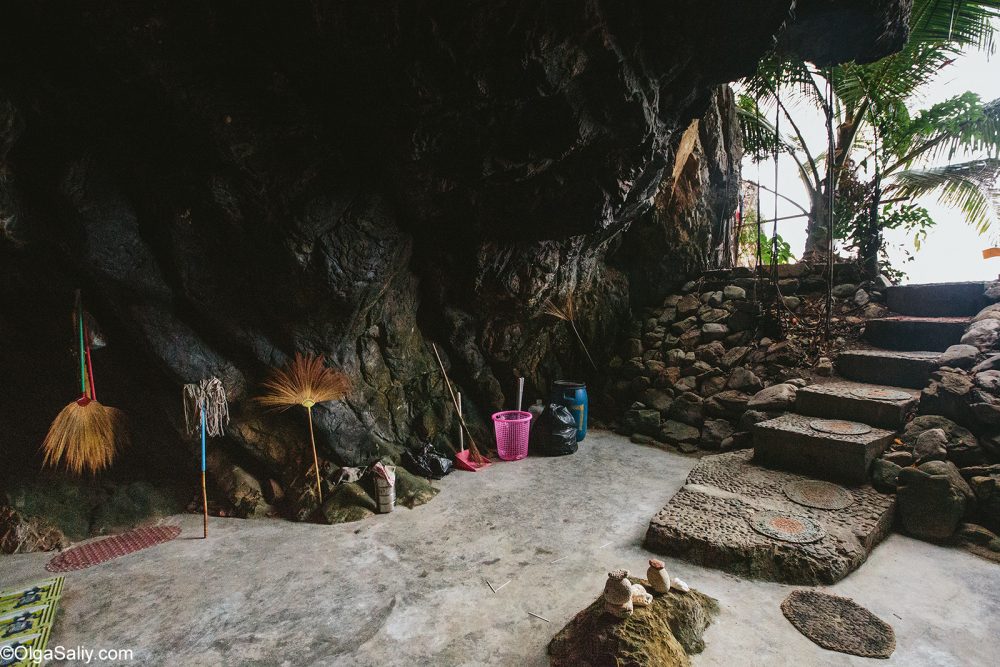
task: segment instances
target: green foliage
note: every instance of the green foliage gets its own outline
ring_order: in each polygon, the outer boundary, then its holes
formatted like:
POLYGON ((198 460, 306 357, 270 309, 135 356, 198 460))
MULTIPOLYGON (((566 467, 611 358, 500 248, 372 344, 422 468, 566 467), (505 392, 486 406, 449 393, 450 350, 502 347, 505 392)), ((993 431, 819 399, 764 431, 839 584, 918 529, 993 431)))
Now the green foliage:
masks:
POLYGON ((885 199, 911 201, 905 205, 880 212, 876 219, 883 228, 906 228, 919 245, 931 223, 911 199, 934 192, 942 202, 959 208, 968 222, 983 233, 1000 215, 1000 194, 995 187, 1000 171, 1000 99, 986 104, 974 93, 965 93, 911 114, 910 107, 921 90, 970 47, 993 51, 994 24, 1000 15, 1000 0, 914 0, 911 22, 911 38, 899 53, 869 64, 850 63, 820 71, 801 61, 780 54, 763 59, 756 74, 745 81, 738 106, 748 154, 756 161, 772 157, 776 149, 794 158, 810 198, 811 220, 824 219, 817 203, 825 200, 830 167, 835 170, 839 200, 835 214, 838 237, 858 241, 859 230, 870 229, 874 170, 878 169, 885 199), (808 146, 790 109, 801 103, 833 116, 836 144, 832 166, 827 163, 827 145, 808 146), (960 150, 981 156, 967 163, 936 165, 934 161, 951 161, 960 150), (781 136, 775 136, 775 114, 780 114, 781 136))
MULTIPOLYGON (((749 219, 741 231, 739 241, 739 253, 742 258, 755 258, 758 240, 761 248, 761 264, 767 266, 771 264, 772 254, 772 239, 755 224, 749 224, 749 219)), ((790 246, 779 234, 776 239, 778 252, 775 256, 778 264, 786 264, 795 259, 790 246)))
POLYGON ((769 265, 773 263, 780 264, 787 264, 794 258, 789 244, 779 234, 775 236, 774 241, 776 248, 772 247, 771 240, 763 231, 759 231, 761 247, 762 264, 769 265), (778 251, 774 254, 775 249, 778 251))
POLYGON ((896 173, 893 194, 910 199, 935 192, 941 202, 959 209, 981 235, 990 230, 992 220, 1000 216, 1000 190, 996 187, 1000 176, 1000 159, 989 158, 962 163, 922 169, 908 169, 896 173))

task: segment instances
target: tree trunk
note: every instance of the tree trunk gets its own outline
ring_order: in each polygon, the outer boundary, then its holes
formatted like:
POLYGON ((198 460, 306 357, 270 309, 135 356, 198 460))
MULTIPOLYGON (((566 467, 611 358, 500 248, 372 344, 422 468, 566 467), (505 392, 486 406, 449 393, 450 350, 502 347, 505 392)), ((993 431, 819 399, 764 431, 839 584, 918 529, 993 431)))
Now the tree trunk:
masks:
POLYGON ((829 240, 828 227, 829 223, 828 204, 828 198, 825 187, 813 197, 807 224, 807 235, 802 261, 814 262, 825 261, 829 250, 829 240))

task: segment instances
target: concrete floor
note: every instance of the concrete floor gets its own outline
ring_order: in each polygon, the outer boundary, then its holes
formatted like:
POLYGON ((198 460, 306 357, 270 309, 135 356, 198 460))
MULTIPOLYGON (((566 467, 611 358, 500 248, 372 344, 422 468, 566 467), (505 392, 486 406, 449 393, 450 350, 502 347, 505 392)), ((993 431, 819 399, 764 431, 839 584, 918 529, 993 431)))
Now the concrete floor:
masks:
MULTIPOLYGON (((498 464, 481 473, 455 473, 439 483, 444 491, 430 504, 353 524, 329 527, 274 521, 211 520, 209 541, 202 541, 200 516, 177 516, 185 532, 175 541, 67 576, 62 609, 49 645, 135 649, 135 664, 214 665, 547 665, 545 646, 553 634, 600 593, 608 570, 624 566, 643 573, 650 554, 640 546, 649 519, 681 485, 694 459, 636 445, 612 434, 592 431, 575 456, 498 464), (486 581, 503 587, 494 595, 486 581), (551 620, 551 624, 528 615, 529 611, 551 620)), ((962 552, 892 535, 860 570, 829 590, 855 599, 895 627, 898 646, 888 665, 1000 665, 1000 566, 962 552)), ((798 634, 783 617, 778 605, 793 587, 745 580, 668 559, 668 571, 721 601, 722 614, 706 633, 707 651, 694 659, 695 666, 860 665, 870 661, 825 651, 798 634)), ((0 588, 44 577, 48 554, 0 557, 0 588)))

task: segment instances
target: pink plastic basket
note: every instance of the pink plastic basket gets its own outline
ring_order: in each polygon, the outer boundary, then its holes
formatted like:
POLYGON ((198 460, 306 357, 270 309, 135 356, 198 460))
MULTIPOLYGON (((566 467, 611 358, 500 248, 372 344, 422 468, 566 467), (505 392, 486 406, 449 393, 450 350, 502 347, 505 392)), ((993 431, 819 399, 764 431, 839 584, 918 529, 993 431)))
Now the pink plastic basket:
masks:
POLYGON ((524 459, 528 453, 528 445, 531 420, 531 413, 522 411, 502 411, 492 415, 495 429, 498 455, 500 459, 509 461, 524 459))

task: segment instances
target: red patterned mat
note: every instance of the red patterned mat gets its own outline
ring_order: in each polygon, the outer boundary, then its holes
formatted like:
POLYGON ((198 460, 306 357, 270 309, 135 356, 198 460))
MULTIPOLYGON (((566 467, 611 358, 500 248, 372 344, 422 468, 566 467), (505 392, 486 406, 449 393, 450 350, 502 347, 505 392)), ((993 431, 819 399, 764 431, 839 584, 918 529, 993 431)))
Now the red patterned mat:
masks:
POLYGON ((155 526, 134 529, 124 533, 75 547, 65 551, 54 557, 45 567, 50 572, 64 572, 78 570, 102 563, 124 555, 172 540, 180 534, 181 530, 179 526, 155 526))

